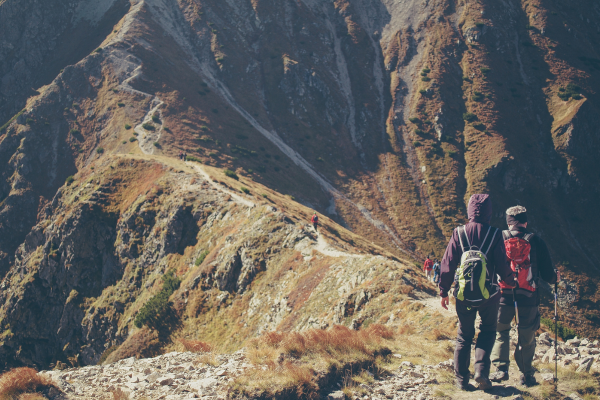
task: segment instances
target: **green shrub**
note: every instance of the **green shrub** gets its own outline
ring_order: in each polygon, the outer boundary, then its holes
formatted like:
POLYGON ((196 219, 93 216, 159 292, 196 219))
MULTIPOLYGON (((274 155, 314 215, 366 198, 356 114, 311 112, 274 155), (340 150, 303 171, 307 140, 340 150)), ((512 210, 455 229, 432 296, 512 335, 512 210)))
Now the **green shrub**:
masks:
POLYGON ((421 95, 425 95, 427 92, 428 91, 424 89, 420 89, 419 92, 421 95))
POLYGON ((321 157, 317 157, 316 161, 317 160, 319 162, 324 162, 324 159, 321 157))
POLYGON ((218 156, 219 155, 215 152, 211 152, 207 155, 212 158, 217 158, 218 156))
POLYGON ((242 187, 240 188, 241 192, 242 192, 246 194, 249 194, 250 192, 250 190, 249 189, 245 187, 242 187))
POLYGON ((125 104, 121 102, 119 102, 117 103, 118 107, 125 107, 125 104))
POLYGON ((186 161, 192 161, 201 163, 202 161, 202 160, 196 157, 188 155, 187 157, 186 155, 186 161))
MULTIPOLYGON (((575 331, 569 328, 564 326, 559 322, 557 324, 558 336, 564 340, 567 340, 573 338, 577 335, 575 331)), ((552 319, 548 318, 542 318, 541 323, 545 325, 552 330, 554 334, 556 326, 555 323, 552 319)))
POLYGON ((140 135, 138 133, 134 131, 133 133, 133 137, 134 136, 136 137, 140 135))
POLYGON ((161 121, 158 115, 154 114, 151 118, 153 122, 157 123, 161 123, 159 122, 161 121))
POLYGON ((159 148, 160 148, 160 146, 159 142, 155 142, 153 143, 154 147, 159 148))
POLYGON ((420 119, 416 117, 410 117, 409 120, 411 123, 415 123, 415 124, 421 121, 420 120, 420 119))
POLYGON ((129 142, 133 142, 137 141, 137 138, 135 137, 130 137, 129 140, 129 142))
POLYGON ((128 141, 124 140, 123 139, 122 144, 126 144, 127 142, 128 141))
POLYGON ((182 280, 175 276, 173 270, 171 270, 162 276, 163 286, 160 292, 149 300, 140 310, 136 316, 133 324, 140 329, 144 324, 154 328, 160 325, 164 319, 170 307, 169 297, 178 289, 182 280))
POLYGON ((204 131, 208 131, 209 128, 207 126, 203 125, 201 127, 200 125, 200 130, 204 131))
POLYGON ((149 123, 145 123, 141 126, 146 130, 150 131, 154 131, 155 130, 155 126, 153 124, 149 123))
POLYGON ((95 52, 99 53, 99 51, 100 53, 103 49, 100 47, 96 49, 95 52))
POLYGON ((424 82, 428 82, 432 79, 426 76, 422 76, 424 77, 421 77, 421 80, 424 82))
POLYGON ((96 152, 99 154, 103 154, 104 152, 104 148, 100 147, 96 149, 96 152))
POLYGON ((479 22, 475 24, 478 28, 482 28, 486 25, 482 22, 479 22))
POLYGON ((266 199, 268 199, 268 195, 263 193, 264 194, 261 194, 262 197, 266 199))
POLYGON ((471 98, 472 100, 477 102, 482 101, 484 97, 482 93, 475 90, 471 98))
POLYGON ((216 60, 218 63, 222 63, 224 60, 224 58, 222 57, 217 57, 216 60))
POLYGON ((471 125, 476 129, 480 131, 484 131, 486 128, 486 126, 482 123, 479 123, 471 125))
POLYGON ((420 136, 422 136, 424 133, 424 131, 420 129, 415 129, 414 133, 415 131, 415 135, 416 134, 420 136))
POLYGON ((232 178, 236 180, 239 180, 239 178, 235 172, 231 170, 227 169, 225 169, 224 172, 224 174, 228 177, 232 178))
POLYGON ((418 141, 413 141, 412 143, 415 148, 418 147, 420 147, 422 144, 418 141))
POLYGON ((431 71, 428 67, 426 67, 422 69, 422 72, 427 74, 428 73, 432 72, 431 71))
POLYGON ((446 150, 446 152, 445 153, 450 157, 454 157, 452 156, 456 155, 456 151, 452 150, 446 150))
POLYGON ((74 176, 72 175, 67 177, 65 182, 67 185, 71 185, 72 184, 74 180, 74 176))
POLYGON ((27 125, 31 125, 35 122, 34 119, 30 118, 29 118, 26 119, 26 123, 27 125))
POLYGON ((203 250, 200 254, 196 259, 194 264, 196 265, 194 266, 200 266, 204 261, 209 252, 208 250, 203 250))
POLYGON ((128 124, 125 124, 124 126, 126 130, 128 130, 132 128, 132 126, 128 124))
POLYGON ((80 133, 80 131, 78 129, 74 128, 70 130, 70 134, 72 135, 76 135, 80 133))
POLYGON ((480 70, 484 75, 489 74, 487 73, 491 72, 491 69, 487 67, 481 67, 480 70))
POLYGON ((565 101, 569 100, 569 98, 573 97, 573 99, 577 100, 581 99, 581 89, 578 85, 571 83, 569 83, 566 88, 566 89, 561 87, 559 90, 558 97, 565 101))
POLYGON ((421 72, 420 75, 423 76, 427 76, 428 74, 424 72, 421 72))
POLYGON ((469 112, 463 114, 463 119, 468 122, 476 121, 477 117, 475 114, 469 112))

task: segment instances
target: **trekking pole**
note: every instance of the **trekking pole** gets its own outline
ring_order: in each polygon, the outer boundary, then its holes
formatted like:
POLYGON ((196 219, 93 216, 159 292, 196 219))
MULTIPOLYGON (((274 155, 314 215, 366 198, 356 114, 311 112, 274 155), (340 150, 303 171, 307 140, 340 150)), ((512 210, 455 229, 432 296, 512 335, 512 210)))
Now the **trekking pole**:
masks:
POLYGON ((558 380, 557 373, 558 357, 557 348, 558 326, 558 315, 557 311, 558 301, 558 282, 555 282, 555 288, 554 297, 555 305, 554 309, 555 337, 555 373, 554 377, 555 389, 557 386, 558 380))

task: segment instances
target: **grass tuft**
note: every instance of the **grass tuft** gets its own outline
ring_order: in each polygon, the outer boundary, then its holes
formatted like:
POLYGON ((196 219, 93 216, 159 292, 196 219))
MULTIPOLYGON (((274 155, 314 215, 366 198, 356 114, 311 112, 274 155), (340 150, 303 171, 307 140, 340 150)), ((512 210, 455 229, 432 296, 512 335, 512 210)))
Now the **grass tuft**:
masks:
POLYGON ((197 353, 207 353, 212 352, 213 346, 206 342, 195 340, 181 339, 178 341, 182 344, 186 351, 197 353))
POLYGON ((20 398, 26 393, 34 393, 40 389, 54 386, 50 379, 39 375, 36 370, 26 367, 16 368, 4 373, 0 377, 0 400, 10 400, 20 398))
POLYGON ((224 172, 224 174, 228 177, 232 178, 236 180, 239 180, 239 178, 237 174, 233 171, 228 169, 225 169, 224 172))
POLYGON ((389 354, 388 344, 394 337, 393 331, 383 325, 373 324, 365 329, 355 331, 343 326, 335 326, 328 330, 313 329, 302 332, 269 332, 258 338, 250 340, 247 345, 247 357, 257 368, 247 370, 232 383, 232 390, 243 395, 260 392, 263 398, 271 398, 278 394, 287 398, 319 399, 319 380, 325 376, 340 378, 352 370, 359 371, 375 364, 378 357, 389 354), (363 368, 352 369, 359 366, 363 368))

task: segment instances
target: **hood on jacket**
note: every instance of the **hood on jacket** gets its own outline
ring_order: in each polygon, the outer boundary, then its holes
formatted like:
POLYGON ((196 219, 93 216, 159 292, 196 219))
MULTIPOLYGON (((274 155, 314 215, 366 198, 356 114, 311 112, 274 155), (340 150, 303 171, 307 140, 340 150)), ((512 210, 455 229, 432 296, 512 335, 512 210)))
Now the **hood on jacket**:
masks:
POLYGON ((476 222, 488 224, 490 223, 492 214, 492 205, 490 197, 488 194, 475 194, 470 197, 467 210, 468 214, 468 218, 470 222, 476 222))

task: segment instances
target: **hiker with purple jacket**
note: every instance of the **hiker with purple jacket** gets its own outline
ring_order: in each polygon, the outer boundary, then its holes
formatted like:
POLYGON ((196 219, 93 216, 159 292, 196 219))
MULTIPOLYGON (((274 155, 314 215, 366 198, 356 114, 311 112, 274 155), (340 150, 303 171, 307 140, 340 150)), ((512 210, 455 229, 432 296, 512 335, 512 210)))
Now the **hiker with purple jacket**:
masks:
POLYGON ((480 329, 475 346, 474 378, 480 390, 488 390, 493 387, 489 379, 490 367, 490 356, 495 340, 499 302, 497 276, 508 284, 514 284, 514 275, 507 258, 501 230, 490 226, 492 211, 491 198, 486 194, 473 194, 469 200, 468 209, 469 223, 454 230, 441 263, 440 280, 439 286, 442 307, 448 309, 449 300, 448 294, 454 282, 456 282, 453 294, 456 299, 456 310, 459 322, 454 360, 454 368, 457 388, 470 391, 475 388, 469 384, 470 375, 469 368, 471 353, 471 346, 476 332, 475 321, 478 313, 481 319, 480 329))

